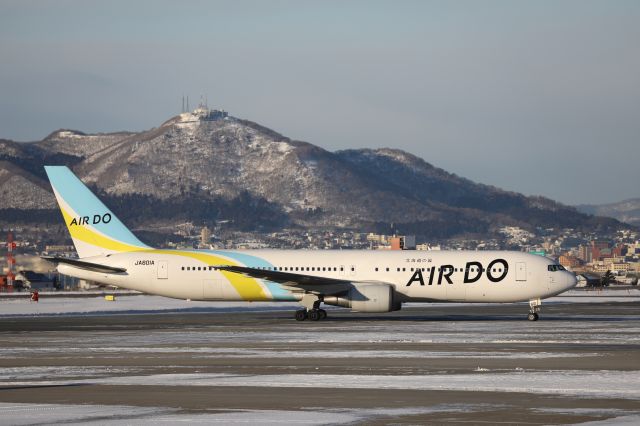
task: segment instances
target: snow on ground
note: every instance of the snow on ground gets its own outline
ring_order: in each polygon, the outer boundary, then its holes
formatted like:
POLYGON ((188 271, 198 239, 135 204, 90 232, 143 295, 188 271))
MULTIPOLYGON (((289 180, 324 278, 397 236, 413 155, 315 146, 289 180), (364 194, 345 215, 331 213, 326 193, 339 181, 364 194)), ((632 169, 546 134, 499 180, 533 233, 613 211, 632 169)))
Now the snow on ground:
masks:
MULTIPOLYGON (((58 315, 103 314, 136 314, 165 312, 196 313, 236 312, 241 311, 264 311, 273 310, 292 311, 299 307, 298 303, 284 302, 216 302, 190 301, 145 295, 116 297, 116 302, 108 302, 102 297, 90 297, 84 298, 74 297, 66 298, 57 296, 48 298, 46 293, 41 293, 40 301, 36 303, 30 301, 29 294, 25 293, 23 298, 0 298, 0 317, 11 316, 58 315)), ((605 290, 597 291, 573 290, 560 295, 543 301, 543 308, 545 304, 566 303, 625 302, 640 301, 640 290, 605 290)), ((414 306, 466 306, 462 303, 448 304, 433 303, 426 305, 410 303, 403 305, 407 308, 414 306)))
POLYGON ((194 312, 233 312, 250 310, 254 311, 267 310, 295 310, 299 305, 288 302, 279 303, 267 302, 201 302, 144 295, 116 297, 116 301, 106 301, 103 297, 73 298, 48 297, 41 293, 40 302, 31 302, 29 294, 25 293, 24 298, 0 299, 0 317, 9 316, 64 315, 99 314, 135 314, 167 312, 179 312, 183 313, 194 312))
POLYGON ((584 303, 605 302, 627 302, 640 301, 640 288, 635 288, 613 289, 609 288, 603 289, 589 289, 583 288, 570 290, 555 297, 543 300, 543 305, 546 303, 584 303))
POLYGON ((604 420, 578 423, 582 426, 636 426, 640 424, 640 414, 635 414, 633 415, 627 415, 604 420))
POLYGON ((0 385, 12 380, 39 380, 51 378, 94 377, 110 376, 116 374, 121 374, 130 373, 139 369, 111 367, 110 366, 100 367, 70 366, 30 366, 28 367, 3 367, 0 371, 0 385))
MULTIPOLYGON (((226 387, 249 386, 268 390, 281 387, 307 387, 309 383, 320 383, 327 388, 520 392, 578 398, 617 398, 640 401, 640 371, 599 370, 602 358, 598 358, 589 371, 576 366, 569 370, 559 370, 552 358, 602 357, 610 345, 625 346, 640 344, 640 315, 632 312, 621 322, 620 316, 601 314, 595 322, 573 321, 574 316, 567 314, 533 324, 508 314, 496 324, 497 313, 481 317, 479 321, 457 321, 455 315, 445 321, 369 322, 365 324, 316 323, 312 334, 304 329, 275 326, 264 329, 235 330, 216 326, 193 330, 158 329, 141 332, 125 328, 98 330, 84 336, 44 333, 30 334, 27 342, 20 334, 5 333, 0 355, 4 359, 32 357, 42 360, 60 352, 81 360, 65 366, 51 365, 14 366, 0 369, 0 386, 41 386, 80 384, 135 386, 203 386, 226 387), (286 370, 287 374, 247 374, 211 373, 201 369, 181 370, 180 366, 167 365, 175 374, 136 364, 127 367, 81 366, 86 358, 125 358, 137 354, 151 357, 174 353, 192 358, 424 358, 427 365, 434 358, 478 359, 478 363, 454 373, 437 370, 434 374, 388 375, 378 370, 350 368, 346 374, 321 374, 323 370, 299 375, 300 370, 286 370), (549 358, 548 367, 529 367, 524 363, 534 358, 549 358), (504 368, 502 362, 485 363, 485 359, 523 359, 504 368), (467 345, 458 350, 436 346, 447 343, 467 345), (579 344, 586 351, 569 352, 572 344, 579 344), (545 344, 559 344, 557 352, 545 344), (486 347, 474 345, 481 344, 506 344, 486 347)), ((256 410, 232 410, 189 413, 170 408, 90 405, 18 404, 0 403, 0 424, 79 423, 116 425, 125 424, 189 423, 226 424, 327 424, 361 422, 407 413, 412 409, 390 410, 352 409, 339 410, 310 408, 298 411, 256 410)), ((85 314, 97 315, 201 312, 212 314, 239 311, 293 311, 298 305, 294 303, 192 302, 153 296, 124 296, 111 303, 100 297, 74 298, 49 298, 45 295, 38 304, 26 299, 0 299, 0 317, 75 315, 80 325, 85 314)), ((550 304, 623 301, 639 301, 639 297, 625 291, 608 291, 597 293, 576 291, 544 301, 550 304)), ((574 414, 615 418, 588 424, 595 426, 607 424, 639 424, 640 417, 636 411, 597 411, 574 414)), ((481 410, 471 405, 416 408, 414 414, 427 414, 438 410, 456 412, 481 410)))
MULTIPOLYGON (((236 332, 225 328, 201 330, 190 332, 167 330, 150 331, 144 334, 133 331, 122 330, 117 333, 97 332, 84 336, 82 341, 65 342, 65 350, 84 350, 112 348, 119 350, 157 346, 172 347, 190 345, 189 350, 196 345, 224 345, 243 344, 247 342, 278 345, 289 344, 301 344, 318 346, 335 344, 380 343, 394 343, 397 350, 410 350, 410 344, 466 344, 485 343, 532 344, 531 353, 535 352, 535 344, 616 344, 627 345, 640 343, 640 328, 627 323, 622 331, 614 326, 616 322, 600 321, 595 325, 572 320, 566 321, 540 321, 533 323, 519 319, 502 321, 499 329, 487 331, 487 321, 441 321, 397 324, 391 326, 385 322, 366 324, 366 330, 361 327, 354 328, 352 324, 341 326, 319 323, 311 334, 306 329, 261 330, 236 332)), ((29 342, 36 347, 30 350, 47 351, 52 339, 46 334, 29 336, 29 342)), ((6 344, 2 350, 20 351, 20 347, 25 347, 20 339, 10 346, 6 344)), ((340 349, 334 346, 327 350, 335 351, 340 349)))
POLYGON ((559 395, 576 397, 640 399, 640 371, 620 371, 608 370, 594 371, 572 370, 530 371, 495 372, 485 369, 480 369, 472 374, 440 374, 400 376, 382 375, 294 374, 260 375, 205 373, 137 375, 104 377, 85 379, 70 379, 35 381, 2 381, 2 386, 39 386, 91 384, 129 386, 194 386, 288 388, 308 388, 308 383, 322 383, 323 388, 430 390, 499 392, 515 392, 559 395), (598 383, 597 387, 585 387, 585 383, 598 383))
POLYGON ((204 413, 184 413, 174 409, 162 407, 149 407, 59 404, 28 404, 0 403, 3 424, 19 425, 73 423, 109 425, 157 425, 158 423, 173 424, 181 423, 186 424, 200 423, 205 424, 266 424, 311 425, 341 424, 400 415, 405 416, 444 412, 465 412, 474 411, 475 406, 462 404, 396 409, 324 409, 318 412, 312 409, 295 411, 275 410, 236 410, 230 409, 204 413))
MULTIPOLYGON (((322 359, 367 358, 410 358, 433 359, 437 358, 458 359, 472 358, 477 359, 531 359, 574 358, 578 356, 574 353, 564 352, 537 352, 459 351, 454 352, 446 351, 403 350, 362 350, 356 349, 342 350, 334 349, 320 350, 316 349, 307 351, 298 349, 290 350, 279 348, 256 349, 238 348, 192 347, 144 347, 133 346, 97 347, 75 347, 65 348, 65 352, 71 355, 85 354, 89 352, 93 354, 124 356, 128 354, 166 354, 187 355, 191 358, 205 359, 210 358, 247 358, 251 359, 260 358, 281 358, 288 359, 296 357, 305 358, 321 357, 322 359)), ((59 352, 59 348, 35 347, 11 347, 9 348, 0 348, 0 357, 16 357, 40 354, 54 354, 59 352)), ((6 369, 0 370, 0 381, 10 373, 12 369, 6 369)), ((593 353, 580 353, 581 357, 599 357, 603 354, 593 353)), ((38 370, 31 373, 24 367, 20 367, 25 374, 39 374, 38 370)), ((41 377, 51 377, 50 371, 41 377)))

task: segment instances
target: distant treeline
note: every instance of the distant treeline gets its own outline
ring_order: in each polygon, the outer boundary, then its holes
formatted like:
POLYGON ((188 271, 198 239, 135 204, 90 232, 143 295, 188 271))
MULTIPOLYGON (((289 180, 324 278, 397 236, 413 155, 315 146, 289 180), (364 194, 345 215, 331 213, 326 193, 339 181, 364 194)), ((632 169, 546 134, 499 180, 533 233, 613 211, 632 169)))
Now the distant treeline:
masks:
POLYGON ((216 221, 225 220, 229 221, 228 227, 241 231, 276 230, 285 227, 289 221, 288 216, 275 205, 264 199, 255 197, 245 191, 230 199, 219 197, 204 197, 185 194, 179 197, 162 200, 147 195, 135 194, 114 196, 93 188, 104 203, 124 222, 133 226, 141 225, 150 220, 189 221, 199 224, 213 225, 216 221))

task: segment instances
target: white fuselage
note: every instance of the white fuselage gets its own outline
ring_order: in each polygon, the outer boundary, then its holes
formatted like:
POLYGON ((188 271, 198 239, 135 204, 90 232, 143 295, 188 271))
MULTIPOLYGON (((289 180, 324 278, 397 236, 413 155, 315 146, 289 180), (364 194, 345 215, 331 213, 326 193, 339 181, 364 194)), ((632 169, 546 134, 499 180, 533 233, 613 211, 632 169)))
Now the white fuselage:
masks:
POLYGON ((301 299, 301 294, 284 285, 218 270, 216 266, 235 265, 350 281, 354 283, 386 283, 393 285, 398 301, 405 302, 455 301, 474 302, 515 302, 546 298, 560 293, 574 286, 576 282, 574 274, 560 270, 550 270, 554 262, 546 257, 511 251, 355 251, 257 250, 237 251, 231 250, 209 251, 185 250, 143 250, 82 259, 92 262, 127 269, 124 273, 99 273, 60 263, 58 270, 64 274, 104 284, 175 298, 201 300, 292 301, 301 299))

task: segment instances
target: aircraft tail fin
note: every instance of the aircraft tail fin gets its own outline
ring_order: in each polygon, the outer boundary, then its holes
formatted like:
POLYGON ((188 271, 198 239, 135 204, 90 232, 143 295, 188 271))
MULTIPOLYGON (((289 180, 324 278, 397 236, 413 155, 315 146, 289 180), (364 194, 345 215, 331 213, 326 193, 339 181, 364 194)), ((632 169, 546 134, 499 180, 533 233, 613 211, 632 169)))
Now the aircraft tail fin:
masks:
POLYGON ((44 166, 62 214, 76 249, 80 258, 90 257, 121 252, 142 250, 150 248, 140 241, 66 166, 44 166))

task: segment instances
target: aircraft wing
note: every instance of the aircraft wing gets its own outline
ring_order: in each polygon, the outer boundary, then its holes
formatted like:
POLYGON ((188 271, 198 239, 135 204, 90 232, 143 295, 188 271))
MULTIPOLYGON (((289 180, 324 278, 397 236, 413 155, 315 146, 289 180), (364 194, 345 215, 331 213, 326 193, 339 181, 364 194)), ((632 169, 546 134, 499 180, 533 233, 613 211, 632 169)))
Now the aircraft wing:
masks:
POLYGON ((75 267, 95 272, 104 273, 122 273, 126 272, 126 268, 115 267, 74 259, 61 257, 49 256, 41 256, 41 258, 50 262, 58 264, 68 264, 75 267))
POLYGON ((345 292, 351 287, 351 281, 347 280, 314 276, 289 272, 265 270, 261 269, 242 266, 215 266, 220 270, 236 273, 254 278, 266 280, 282 284, 288 287, 293 291, 306 291, 319 294, 333 295, 345 292))

